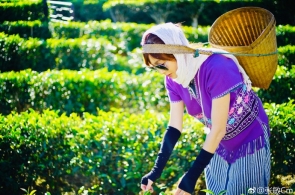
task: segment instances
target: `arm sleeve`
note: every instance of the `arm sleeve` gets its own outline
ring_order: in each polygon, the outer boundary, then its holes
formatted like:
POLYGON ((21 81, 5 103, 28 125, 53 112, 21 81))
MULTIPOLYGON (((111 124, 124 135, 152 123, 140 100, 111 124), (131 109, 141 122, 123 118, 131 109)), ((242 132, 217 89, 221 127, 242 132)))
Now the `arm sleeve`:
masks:
POLYGON ((218 98, 223 96, 240 87, 243 85, 243 81, 242 76, 237 66, 233 60, 222 55, 215 55, 215 57, 211 60, 210 61, 208 65, 208 72, 206 80, 206 88, 208 91, 212 99, 218 98))
POLYGON ((149 184, 148 183, 148 179, 152 180, 153 182, 161 176, 163 170, 166 165, 177 142, 181 135, 181 132, 177 129, 169 125, 164 135, 159 153, 158 154, 155 164, 152 170, 142 178, 141 183, 145 185, 149 184))
POLYGON ((165 79, 165 86, 169 99, 169 101, 173 103, 176 102, 182 101, 181 97, 180 96, 177 92, 176 87, 175 89, 175 85, 172 80, 173 79, 171 79, 167 77, 165 79))

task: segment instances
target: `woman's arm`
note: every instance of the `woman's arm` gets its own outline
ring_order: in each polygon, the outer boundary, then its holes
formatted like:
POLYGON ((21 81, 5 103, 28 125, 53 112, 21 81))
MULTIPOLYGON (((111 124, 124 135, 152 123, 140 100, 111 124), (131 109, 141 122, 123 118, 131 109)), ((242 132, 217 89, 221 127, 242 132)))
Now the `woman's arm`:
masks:
POLYGON ((148 190, 153 191, 152 185, 155 180, 160 177, 163 170, 166 164, 169 159, 172 152, 181 134, 182 128, 183 116, 184 108, 184 104, 182 101, 175 103, 170 103, 170 118, 168 126, 163 138, 160 150, 156 159, 155 164, 152 170, 142 178, 141 185, 141 189, 145 191, 148 190))
POLYGON ((203 145, 203 149, 211 153, 214 153, 218 146, 220 142, 224 136, 226 132, 226 127, 228 116, 230 100, 230 94, 225 95, 225 96, 215 99, 212 100, 212 108, 211 113, 212 127, 210 132, 207 136, 205 141, 203 145))
POLYGON ((184 109, 184 105, 183 101, 179 101, 181 102, 171 103, 170 104, 170 118, 168 126, 171 126, 177 129, 181 132, 182 132, 183 126, 183 119, 184 109))
POLYGON ((194 190, 198 177, 202 173, 204 169, 209 163, 212 157, 220 142, 224 136, 226 132, 226 127, 229 109, 230 97, 230 93, 220 98, 212 100, 212 112, 211 110, 212 127, 210 132, 207 136, 205 141, 203 147, 200 152, 189 171, 185 173, 180 182, 178 188, 174 194, 175 195, 191 194, 194 190))

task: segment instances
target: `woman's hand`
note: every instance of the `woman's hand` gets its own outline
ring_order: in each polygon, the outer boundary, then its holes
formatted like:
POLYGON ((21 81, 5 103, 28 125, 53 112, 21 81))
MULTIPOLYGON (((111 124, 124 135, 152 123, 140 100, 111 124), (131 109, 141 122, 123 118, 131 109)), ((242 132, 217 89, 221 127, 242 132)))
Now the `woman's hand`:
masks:
POLYGON ((190 195, 190 193, 186 192, 179 188, 177 188, 174 194, 175 195, 190 195))
MULTIPOLYGON (((189 195, 191 194, 183 190, 178 187, 174 193, 173 195, 189 195)), ((183 177, 186 175, 184 175, 179 179, 178 186, 183 179, 183 177)))
POLYGON ((152 193, 154 191, 152 185, 153 183, 154 182, 149 179, 148 180, 148 184, 147 185, 141 184, 141 189, 144 191, 150 191, 152 193))

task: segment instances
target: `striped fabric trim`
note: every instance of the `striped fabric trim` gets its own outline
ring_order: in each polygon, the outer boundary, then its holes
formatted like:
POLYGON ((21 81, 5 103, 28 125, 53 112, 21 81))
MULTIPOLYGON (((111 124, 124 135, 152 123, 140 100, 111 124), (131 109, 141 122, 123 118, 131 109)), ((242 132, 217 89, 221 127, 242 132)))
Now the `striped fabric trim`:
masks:
POLYGON ((172 103, 176 103, 184 101, 182 100, 179 100, 175 101, 169 101, 172 103))
MULTIPOLYGON (((265 147, 261 149, 252 154, 249 154, 237 160, 233 163, 228 163, 221 157, 217 154, 211 159, 210 163, 205 170, 205 174, 207 189, 211 190, 216 194, 225 189, 227 195, 233 195, 248 194, 247 191, 249 188, 256 189, 260 189, 268 187, 268 185, 270 178, 270 150, 269 139, 267 130, 264 130, 265 147)), ((269 194, 265 191, 259 194, 269 194)))
POLYGON ((213 97, 212 99, 216 99, 222 97, 231 92, 245 83, 241 82, 240 82, 238 83, 227 90, 223 92, 223 93, 218 95, 218 96, 213 97))

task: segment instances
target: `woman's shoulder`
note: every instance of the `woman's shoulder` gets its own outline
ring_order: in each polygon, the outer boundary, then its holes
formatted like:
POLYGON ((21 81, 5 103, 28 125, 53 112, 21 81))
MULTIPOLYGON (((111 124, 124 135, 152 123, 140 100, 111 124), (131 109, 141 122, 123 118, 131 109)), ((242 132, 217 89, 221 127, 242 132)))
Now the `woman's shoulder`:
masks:
POLYGON ((223 73, 221 72, 226 72, 230 70, 234 71, 239 72, 237 65, 232 59, 221 54, 211 54, 207 59, 202 65, 204 69, 210 70, 216 72, 223 73))
POLYGON ((217 66, 221 64, 234 64, 235 62, 230 58, 224 55, 220 54, 213 54, 209 56, 205 62, 206 64, 210 64, 211 66, 213 65, 217 66))
POLYGON ((174 89, 174 90, 178 89, 181 90, 183 89, 182 85, 178 83, 171 78, 167 76, 166 75, 164 80, 165 82, 165 86, 168 90, 170 89, 174 89))
POLYGON ((167 76, 166 75, 164 80, 165 82, 165 86, 176 86, 177 84, 177 83, 173 81, 173 79, 167 76))

